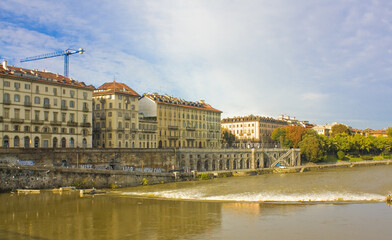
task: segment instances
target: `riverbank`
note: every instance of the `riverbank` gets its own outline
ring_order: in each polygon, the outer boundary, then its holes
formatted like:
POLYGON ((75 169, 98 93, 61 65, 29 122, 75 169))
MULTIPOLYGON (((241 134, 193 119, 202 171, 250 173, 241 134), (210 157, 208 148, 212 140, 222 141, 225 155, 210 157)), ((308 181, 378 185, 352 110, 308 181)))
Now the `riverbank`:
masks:
POLYGON ((207 179, 257 175, 279 173, 277 174, 288 173, 293 173, 313 171, 318 171, 326 169, 374 166, 392 164, 392 160, 373 160, 369 161, 345 162, 319 164, 311 163, 302 166, 278 168, 244 169, 201 172, 193 171, 190 173, 182 173, 178 172, 170 173, 138 172, 132 172, 120 170, 79 169, 73 168, 16 165, 4 164, 0 164, 0 192, 10 192, 19 189, 48 189, 71 186, 81 189, 92 188, 102 189, 105 188, 112 188, 135 187, 133 186, 160 184, 181 181, 206 180, 207 179))

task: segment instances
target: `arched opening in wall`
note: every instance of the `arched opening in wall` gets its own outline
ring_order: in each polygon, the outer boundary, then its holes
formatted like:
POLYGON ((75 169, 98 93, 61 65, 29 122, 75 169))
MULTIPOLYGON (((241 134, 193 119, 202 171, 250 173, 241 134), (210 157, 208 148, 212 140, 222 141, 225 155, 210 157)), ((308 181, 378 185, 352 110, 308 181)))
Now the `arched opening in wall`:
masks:
POLYGON ((126 141, 126 145, 125 143, 126 148, 128 148, 128 141, 126 141))
POLYGON ((86 138, 83 138, 82 142, 83 146, 83 148, 86 148, 87 146, 87 142, 86 138))
POLYGON ((19 147, 20 141, 19 137, 17 136, 15 136, 14 139, 14 147, 19 147))
POLYGON ((193 160, 190 160, 190 170, 194 170, 194 165, 193 160))
POLYGON ((246 162, 246 169, 249 169, 250 168, 250 164, 248 159, 246 162))
POLYGON ((39 145, 40 140, 39 137, 35 137, 34 140, 34 147, 37 148, 41 145, 39 145))
POLYGON ((219 162, 219 166, 218 170, 223 170, 223 160, 220 160, 219 162))
POLYGON ((121 148, 121 141, 118 142, 118 147, 121 148))
POLYGON ((136 143, 132 142, 132 148, 135 148, 135 144, 136 143))
POLYGON ((158 144, 158 148, 162 148, 162 141, 160 140, 158 144))
POLYGON ((66 139, 63 137, 61 140, 61 146, 62 148, 66 148, 66 139))
POLYGON ((243 160, 242 159, 240 160, 239 169, 243 169, 243 160))
POLYGON ((185 162, 186 161, 182 160, 180 162, 180 169, 185 169, 186 165, 185 167, 185 162))
POLYGON ((209 166, 208 161, 207 159, 204 163, 204 167, 205 171, 208 171, 209 170, 209 166))
POLYGON ((5 148, 9 148, 9 137, 8 136, 4 136, 3 141, 3 147, 5 148))
POLYGON ((72 148, 76 147, 73 145, 75 145, 74 140, 75 139, 71 137, 70 140, 70 147, 72 148))
POLYGON ((236 164, 237 166, 236 161, 235 159, 233 162, 233 169, 235 170, 237 168, 236 164))
POLYGON ((198 160, 197 163, 197 171, 202 171, 202 165, 201 160, 198 160))
POLYGON ((202 142, 199 142, 199 148, 202 148, 202 142))
POLYGON ((57 148, 58 142, 58 140, 55 136, 52 141, 53 148, 57 148))
POLYGON ((212 171, 215 171, 216 167, 216 162, 214 159, 212 162, 212 171))
POLYGON ((256 168, 260 168, 260 161, 258 159, 256 163, 256 168))
POLYGON ((27 136, 25 136, 24 139, 24 146, 25 148, 29 148, 30 146, 30 138, 27 136))
POLYGON ((230 168, 230 162, 228 159, 226 162, 226 170, 229 170, 230 168))
POLYGON ((178 147, 181 148, 181 141, 178 142, 178 147))
POLYGON ((66 160, 62 160, 62 167, 67 167, 67 161, 66 160))

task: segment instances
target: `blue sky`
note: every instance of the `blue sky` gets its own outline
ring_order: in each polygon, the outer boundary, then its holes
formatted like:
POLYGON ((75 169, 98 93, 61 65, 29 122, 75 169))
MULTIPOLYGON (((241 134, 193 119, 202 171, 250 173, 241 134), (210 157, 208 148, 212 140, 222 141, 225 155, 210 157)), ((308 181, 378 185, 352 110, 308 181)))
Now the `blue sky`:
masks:
POLYGON ((0 5, 0 57, 8 60, 9 64, 34 69, 44 69, 63 74, 63 61, 61 57, 20 64, 18 59, 69 48, 85 48, 86 54, 70 56, 70 77, 97 87, 108 81, 124 82, 141 94, 145 92, 157 92, 195 101, 202 99, 224 112, 222 117, 250 115, 248 114, 277 117, 281 114, 288 115, 317 124, 339 122, 361 129, 369 127, 375 129, 392 126, 392 1, 320 0, 316 1, 266 0, 223 0, 111 1, 85 1, 1 0, 0 5))

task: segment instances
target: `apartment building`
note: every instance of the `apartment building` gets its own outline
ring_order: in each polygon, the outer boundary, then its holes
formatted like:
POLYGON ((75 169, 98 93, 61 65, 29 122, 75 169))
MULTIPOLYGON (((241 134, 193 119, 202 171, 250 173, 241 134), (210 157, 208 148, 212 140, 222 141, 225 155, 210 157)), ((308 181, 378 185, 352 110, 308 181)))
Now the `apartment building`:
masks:
POLYGON ((157 119, 158 148, 220 148, 220 121, 222 112, 214 108, 207 104, 202 100, 198 102, 192 102, 166 95, 155 94, 144 94, 139 100, 139 112, 146 117, 152 117, 157 119))
POLYGON ((66 148, 73 148, 75 147, 92 148, 92 95, 94 87, 61 75, 52 73, 45 71, 31 70, 12 66, 8 66, 5 60, 0 67, 0 92, 2 96, 0 99, 0 142, 2 147, 9 148, 55 148, 59 147, 66 148))
POLYGON ((103 148, 139 148, 138 129, 139 125, 138 106, 138 99, 140 95, 124 83, 120 83, 113 81, 104 84, 93 92, 93 100, 94 114, 93 118, 94 126, 94 130, 93 143, 94 147, 103 148))
POLYGON ((226 129, 236 136, 236 138, 240 140, 240 142, 236 144, 239 147, 258 147, 256 148, 265 147, 263 148, 275 147, 277 143, 271 139, 271 135, 274 129, 284 126, 289 125, 286 121, 274 119, 275 118, 257 116, 249 115, 251 116, 240 117, 226 118, 221 121, 222 128, 226 129))

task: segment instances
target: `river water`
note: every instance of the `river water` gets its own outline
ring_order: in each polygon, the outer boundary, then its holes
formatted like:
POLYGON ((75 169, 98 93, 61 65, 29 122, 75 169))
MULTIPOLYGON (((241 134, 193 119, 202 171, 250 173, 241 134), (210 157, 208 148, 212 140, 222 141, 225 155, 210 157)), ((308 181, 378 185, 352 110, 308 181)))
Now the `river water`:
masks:
POLYGON ((80 197, 78 192, 58 194, 42 190, 40 194, 0 194, 0 239, 95 239, 193 239, 350 239, 392 239, 392 207, 385 203, 385 197, 392 192, 392 166, 373 166, 288 174, 270 174, 255 176, 223 178, 204 181, 186 182, 128 188, 112 191, 102 195, 80 197))

